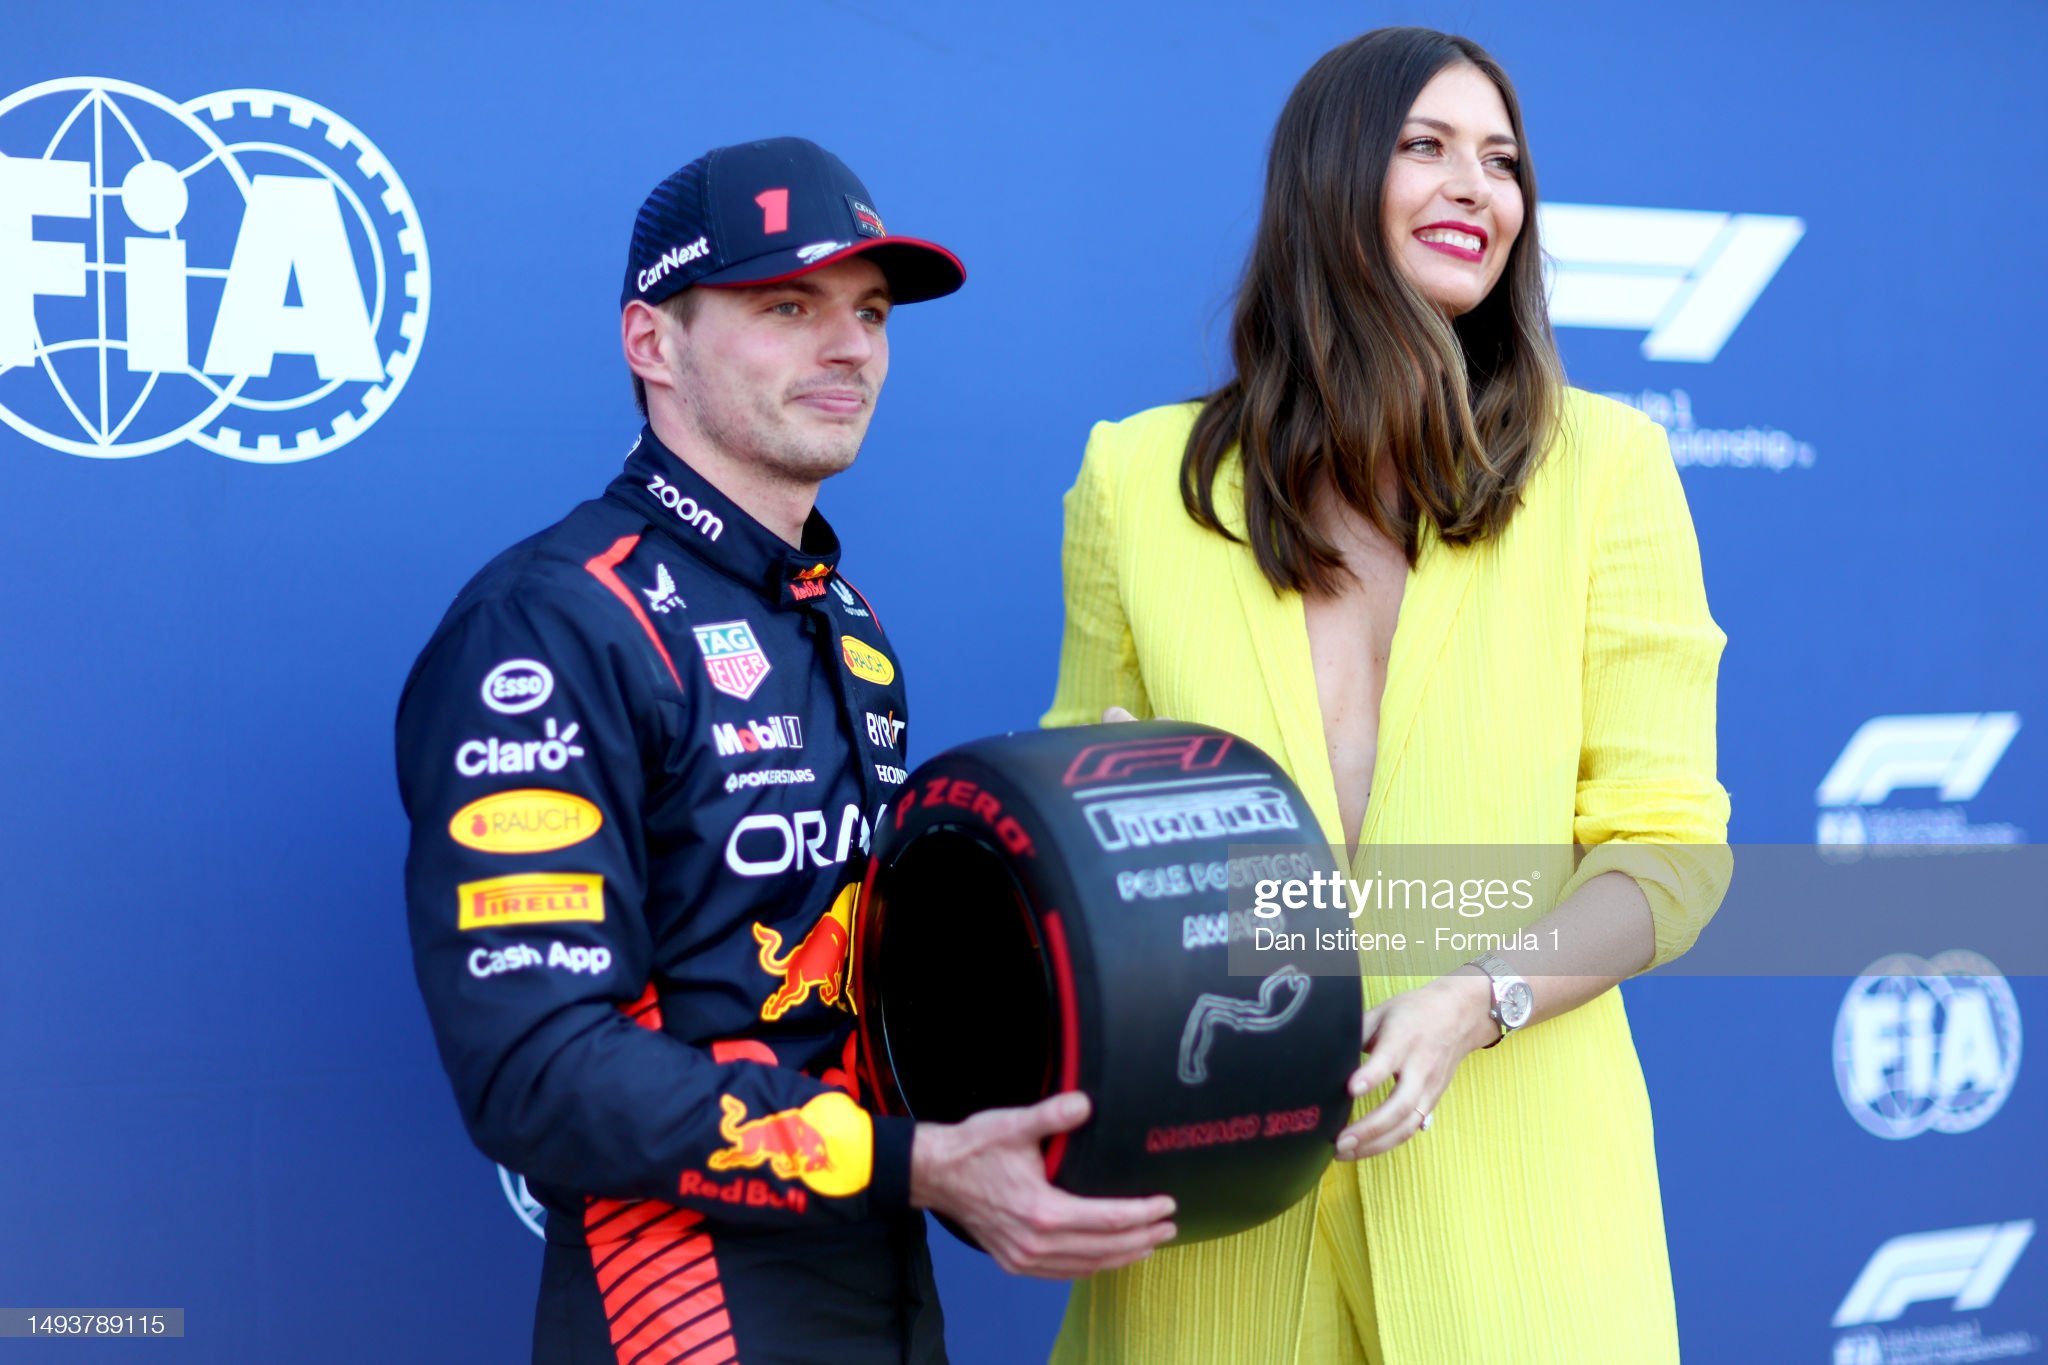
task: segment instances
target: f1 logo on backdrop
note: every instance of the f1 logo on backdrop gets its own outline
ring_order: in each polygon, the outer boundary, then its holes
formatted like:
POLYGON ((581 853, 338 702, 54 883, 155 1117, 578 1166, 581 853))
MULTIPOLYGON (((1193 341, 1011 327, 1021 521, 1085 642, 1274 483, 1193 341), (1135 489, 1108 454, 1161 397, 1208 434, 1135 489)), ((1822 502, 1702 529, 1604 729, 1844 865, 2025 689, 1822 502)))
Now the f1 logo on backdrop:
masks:
POLYGON ((1915 1303, 1946 1301, 1955 1313, 1987 1308, 1996 1298, 2036 1229, 2032 1219, 2009 1222, 1902 1235, 1885 1242, 1873 1255, 1835 1313, 1832 1326, 1840 1328, 1893 1321, 1915 1303))
POLYGON ((2020 727, 2016 712, 1876 717, 1860 727, 1819 786, 1815 797, 1821 805, 1880 804, 1902 787, 1935 788, 1943 801, 1968 801, 1978 793, 2020 727))
POLYGON ((426 330, 431 275, 414 201, 387 160, 351 123, 316 103, 277 91, 231 89, 180 102, 126 81, 81 77, 42 82, 0 99, 0 421, 41 446, 88 457, 131 458, 190 442, 221 456, 258 463, 287 463, 326 454, 360 435, 388 409, 413 371, 426 330))
POLYGON ((1557 326, 1647 331, 1641 354, 1654 361, 1712 362, 1804 234, 1805 223, 1797 217, 1597 205, 1552 203, 1539 206, 1539 231, 1550 266, 1550 319, 1557 326))
POLYGON ((1900 953, 1877 961, 1851 985, 1838 1012, 1833 1047, 1837 1088, 1850 1115, 1867 1131, 1887 1139, 1909 1139, 1929 1130, 1959 1135, 1984 1125, 2001 1109, 2019 1074, 2023 1035, 2017 1000, 2006 980, 1988 960, 1973 952, 1950 950, 1928 961, 1900 953))
POLYGON ((1902 844, 2009 844, 2023 842, 2021 831, 2008 824, 1971 824, 1961 804, 1976 797, 2022 726, 2017 712, 1874 716, 1857 729, 1816 790, 1819 815, 1816 840, 1820 845, 1902 844), (1896 792, 1931 789, 1942 805, 1884 808, 1896 792))

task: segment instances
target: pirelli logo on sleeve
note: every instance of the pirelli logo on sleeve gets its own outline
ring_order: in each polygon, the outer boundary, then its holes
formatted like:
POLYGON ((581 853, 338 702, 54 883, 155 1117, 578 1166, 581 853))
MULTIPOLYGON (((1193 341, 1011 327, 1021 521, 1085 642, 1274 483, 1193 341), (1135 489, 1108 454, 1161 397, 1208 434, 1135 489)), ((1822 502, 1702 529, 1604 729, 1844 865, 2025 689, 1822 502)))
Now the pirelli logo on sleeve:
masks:
POLYGON ((512 926, 576 922, 602 923, 604 916, 602 875, 570 872, 515 874, 459 884, 459 930, 466 931, 512 926))

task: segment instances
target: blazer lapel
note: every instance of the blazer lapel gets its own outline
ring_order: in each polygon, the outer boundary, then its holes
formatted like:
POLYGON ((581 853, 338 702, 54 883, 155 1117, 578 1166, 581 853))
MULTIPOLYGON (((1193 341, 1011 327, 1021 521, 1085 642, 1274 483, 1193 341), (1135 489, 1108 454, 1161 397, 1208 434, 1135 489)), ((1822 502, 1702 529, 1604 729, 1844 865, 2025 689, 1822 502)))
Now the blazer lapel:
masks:
MULTIPOLYGON (((1329 842, 1341 847, 1341 827, 1300 594, 1275 590, 1246 546, 1231 546, 1227 557, 1246 625, 1246 648, 1258 667, 1282 743, 1282 758, 1329 842)), ((1224 526, 1242 538, 1245 532, 1240 468, 1233 464, 1217 488, 1217 512, 1224 526)))
MULTIPOLYGON (((1343 848, 1343 836, 1300 594, 1274 591, 1247 548, 1234 547, 1227 556, 1243 612, 1249 652, 1257 663, 1282 741, 1285 762, 1333 847, 1343 848)), ((1407 750, 1415 722, 1474 574, 1478 551, 1445 545, 1431 522, 1423 522, 1418 560, 1406 579, 1382 700, 1371 795, 1359 841, 1360 849, 1372 842, 1407 750)), ((1217 510, 1224 525, 1242 538, 1245 532, 1240 471, 1234 464, 1218 483, 1217 510)))
POLYGON ((1433 523, 1424 520, 1418 562, 1409 573, 1392 646, 1381 709, 1371 797, 1359 841, 1361 849, 1373 841, 1433 674, 1443 655, 1450 630, 1465 600, 1478 555, 1473 547, 1449 547, 1440 538, 1433 523))

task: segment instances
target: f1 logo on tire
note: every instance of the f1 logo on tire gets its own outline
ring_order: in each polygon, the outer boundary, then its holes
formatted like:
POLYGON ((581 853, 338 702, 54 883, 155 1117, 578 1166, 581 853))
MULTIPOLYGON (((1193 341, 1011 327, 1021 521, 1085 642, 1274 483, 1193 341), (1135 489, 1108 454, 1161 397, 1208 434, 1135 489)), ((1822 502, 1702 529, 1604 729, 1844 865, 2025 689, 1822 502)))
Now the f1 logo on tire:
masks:
POLYGON ((1141 739, 1090 745, 1076 755, 1063 776, 1063 786, 1072 787, 1126 779, 1137 773, 1161 768, 1182 774, 1214 770, 1223 760, 1233 741, 1229 735, 1201 735, 1160 739, 1141 739))

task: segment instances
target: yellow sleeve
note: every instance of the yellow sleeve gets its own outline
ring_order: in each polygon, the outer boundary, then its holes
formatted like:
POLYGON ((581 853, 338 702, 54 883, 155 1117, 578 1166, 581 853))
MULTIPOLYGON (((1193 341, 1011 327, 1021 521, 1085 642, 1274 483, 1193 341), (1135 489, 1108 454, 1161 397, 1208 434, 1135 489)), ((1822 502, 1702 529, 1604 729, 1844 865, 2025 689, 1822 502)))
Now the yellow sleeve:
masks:
POLYGON ((1625 443, 1595 517, 1584 657, 1584 717, 1573 839, 1589 851, 1563 894, 1603 872, 1622 871, 1637 880, 1649 902, 1655 925, 1654 967, 1684 954, 1720 905, 1733 871, 1727 840, 1728 795, 1716 779, 1716 691, 1718 664, 1726 638, 1708 612, 1694 527, 1663 428, 1629 413, 1625 443))
POLYGON ((1116 493, 1122 467, 1114 458, 1119 440, 1114 425, 1099 422, 1092 432, 1076 483, 1065 495, 1062 557, 1065 617, 1056 693, 1051 709, 1040 719, 1043 727, 1061 727, 1099 722, 1104 708, 1120 705, 1142 720, 1153 715, 1140 672, 1118 576, 1116 493))

